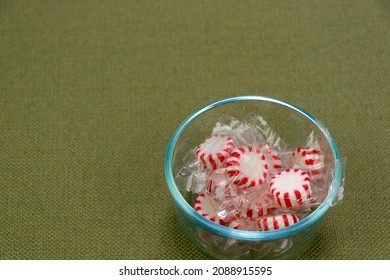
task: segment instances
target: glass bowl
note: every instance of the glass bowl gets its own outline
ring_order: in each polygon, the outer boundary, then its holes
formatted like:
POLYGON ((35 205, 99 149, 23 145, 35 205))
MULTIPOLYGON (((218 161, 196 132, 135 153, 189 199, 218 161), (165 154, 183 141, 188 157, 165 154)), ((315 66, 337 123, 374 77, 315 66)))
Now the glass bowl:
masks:
POLYGON ((165 160, 165 174, 167 183, 180 224, 188 237, 204 252, 210 256, 220 259, 294 259, 309 246, 319 232, 320 227, 330 208, 337 199, 342 181, 342 169, 339 152, 333 139, 325 127, 310 114, 292 104, 277 99, 260 96, 240 96, 221 100, 208 105, 190 115, 176 130, 168 145, 165 160), (176 176, 183 165, 183 160, 188 152, 202 142, 210 132, 221 115, 226 114, 233 116, 238 119, 245 118, 250 112, 257 112, 266 120, 285 142, 292 146, 300 146, 303 138, 313 132, 318 135, 325 152, 324 162, 331 167, 331 175, 328 181, 329 187, 326 197, 321 204, 306 217, 294 225, 285 228, 272 231, 252 231, 238 230, 217 224, 203 217, 193 209, 194 195, 178 187, 176 176))

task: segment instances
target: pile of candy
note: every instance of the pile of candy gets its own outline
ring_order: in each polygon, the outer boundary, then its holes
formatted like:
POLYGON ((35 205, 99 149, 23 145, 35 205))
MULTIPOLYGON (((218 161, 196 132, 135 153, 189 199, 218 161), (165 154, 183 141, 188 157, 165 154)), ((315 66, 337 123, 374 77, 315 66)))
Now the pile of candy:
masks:
POLYGON ((306 141, 307 146, 289 148, 269 126, 261 116, 251 114, 242 122, 230 116, 223 116, 217 123, 210 135, 201 143, 188 153, 185 159, 185 164, 177 176, 177 180, 186 190, 196 194, 194 209, 204 217, 218 224, 241 230, 256 230, 267 231, 280 229, 293 225, 310 213, 313 207, 318 206, 326 193, 324 170, 324 153, 312 135, 308 137, 311 141, 306 141))

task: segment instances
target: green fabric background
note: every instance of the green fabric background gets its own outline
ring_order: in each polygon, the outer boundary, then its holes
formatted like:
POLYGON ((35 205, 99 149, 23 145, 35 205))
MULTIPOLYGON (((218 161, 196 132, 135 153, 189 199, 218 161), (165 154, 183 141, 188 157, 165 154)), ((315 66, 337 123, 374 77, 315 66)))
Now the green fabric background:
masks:
POLYGON ((227 97, 251 94, 275 97, 295 104, 316 116, 330 131, 337 143, 341 154, 347 158, 344 200, 331 210, 313 246, 299 258, 304 259, 390 259, 389 201, 390 71, 390 0, 277 1, 166 1, 0 0, 0 259, 207 259, 183 234, 177 222, 163 172, 165 150, 174 131, 187 116, 208 103, 227 97))

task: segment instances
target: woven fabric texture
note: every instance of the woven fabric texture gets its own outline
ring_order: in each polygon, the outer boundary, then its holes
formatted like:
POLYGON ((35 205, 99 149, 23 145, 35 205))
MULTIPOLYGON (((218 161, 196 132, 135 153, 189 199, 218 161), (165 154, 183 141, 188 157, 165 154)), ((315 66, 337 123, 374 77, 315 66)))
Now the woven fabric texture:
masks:
POLYGON ((390 2, 385 0, 277 1, 102 1, 2 0, 0 7, 0 259, 208 259, 184 235, 177 221, 163 172, 166 147, 174 131, 187 116, 209 103, 227 97, 252 94, 274 97, 293 103, 311 113, 325 125, 335 139, 341 154, 347 158, 344 200, 331 209, 313 245, 299 259, 390 259, 389 232, 390 40, 390 2))

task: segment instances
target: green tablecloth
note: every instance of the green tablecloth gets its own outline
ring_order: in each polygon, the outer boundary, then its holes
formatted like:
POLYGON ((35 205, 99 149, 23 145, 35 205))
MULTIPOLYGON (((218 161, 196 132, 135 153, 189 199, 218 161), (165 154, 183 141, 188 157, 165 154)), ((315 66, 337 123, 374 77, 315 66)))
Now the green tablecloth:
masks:
POLYGON ((171 136, 180 123, 191 113, 209 103, 227 97, 251 94, 275 97, 295 104, 316 116, 328 129, 336 140, 341 154, 347 158, 344 200, 331 210, 313 246, 299 258, 306 259, 390 259, 389 210, 390 2, 385 0, 280 1, 100 1, 2 0, 0 7, 0 259, 207 259, 183 234, 177 222, 163 172, 165 150, 171 136))

